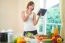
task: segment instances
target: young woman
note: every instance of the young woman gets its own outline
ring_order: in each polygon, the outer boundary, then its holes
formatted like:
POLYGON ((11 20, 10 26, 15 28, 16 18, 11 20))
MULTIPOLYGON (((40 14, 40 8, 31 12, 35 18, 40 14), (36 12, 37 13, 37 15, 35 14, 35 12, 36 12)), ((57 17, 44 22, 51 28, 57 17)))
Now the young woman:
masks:
POLYGON ((39 15, 37 19, 36 20, 36 16, 34 12, 33 13, 34 7, 34 3, 35 2, 31 1, 27 4, 27 9, 26 10, 22 12, 22 18, 24 22, 24 36, 29 32, 30 32, 34 35, 38 34, 37 33, 37 31, 34 26, 38 23, 39 17, 39 15))

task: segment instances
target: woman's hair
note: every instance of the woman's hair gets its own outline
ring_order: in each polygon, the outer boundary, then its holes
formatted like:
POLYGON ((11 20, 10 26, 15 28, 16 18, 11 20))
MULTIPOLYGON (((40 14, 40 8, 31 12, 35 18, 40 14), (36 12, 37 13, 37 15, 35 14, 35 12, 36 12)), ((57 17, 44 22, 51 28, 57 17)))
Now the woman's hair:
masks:
POLYGON ((29 3, 28 1, 27 8, 35 3, 32 1, 30 1, 29 3))

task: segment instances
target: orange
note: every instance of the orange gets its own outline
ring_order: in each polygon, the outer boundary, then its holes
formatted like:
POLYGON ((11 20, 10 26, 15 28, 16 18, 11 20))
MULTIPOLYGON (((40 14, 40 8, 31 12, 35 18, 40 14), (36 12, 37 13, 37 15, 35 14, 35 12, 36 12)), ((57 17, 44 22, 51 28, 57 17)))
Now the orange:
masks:
POLYGON ((26 43, 26 42, 23 38, 19 37, 21 38, 17 38, 17 43, 26 43))

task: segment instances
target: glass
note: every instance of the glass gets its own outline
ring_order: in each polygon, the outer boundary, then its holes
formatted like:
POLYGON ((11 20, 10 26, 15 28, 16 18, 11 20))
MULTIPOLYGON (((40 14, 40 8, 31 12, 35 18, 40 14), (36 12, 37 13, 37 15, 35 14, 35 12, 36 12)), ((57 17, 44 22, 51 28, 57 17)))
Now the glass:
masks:
POLYGON ((59 4, 53 7, 48 9, 46 15, 47 13, 47 23, 61 23, 60 9, 59 4))

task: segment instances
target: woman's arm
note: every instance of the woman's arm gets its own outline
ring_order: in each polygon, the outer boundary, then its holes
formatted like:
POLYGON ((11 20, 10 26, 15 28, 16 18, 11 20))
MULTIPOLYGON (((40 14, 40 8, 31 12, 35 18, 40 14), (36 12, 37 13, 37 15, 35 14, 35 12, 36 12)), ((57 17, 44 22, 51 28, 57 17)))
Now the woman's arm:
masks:
POLYGON ((27 21, 29 17, 29 15, 25 15, 25 11, 22 11, 22 17, 23 21, 27 21))
POLYGON ((33 18, 33 24, 36 25, 38 23, 39 19, 40 16, 39 15, 37 19, 36 20, 36 15, 34 13, 33 18))

